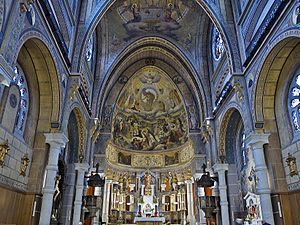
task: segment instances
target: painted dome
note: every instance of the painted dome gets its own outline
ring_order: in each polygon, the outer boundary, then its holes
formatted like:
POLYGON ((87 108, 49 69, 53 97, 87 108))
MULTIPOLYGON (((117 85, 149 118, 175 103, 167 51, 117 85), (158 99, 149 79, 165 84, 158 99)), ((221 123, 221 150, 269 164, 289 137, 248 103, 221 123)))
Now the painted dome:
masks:
POLYGON ((147 151, 169 149, 175 148, 180 146, 187 142, 188 131, 187 118, 187 114, 182 100, 181 95, 176 86, 166 73, 157 67, 149 66, 141 69, 132 76, 124 87, 120 94, 114 110, 113 123, 113 129, 112 136, 114 144, 122 148, 126 149, 147 151))

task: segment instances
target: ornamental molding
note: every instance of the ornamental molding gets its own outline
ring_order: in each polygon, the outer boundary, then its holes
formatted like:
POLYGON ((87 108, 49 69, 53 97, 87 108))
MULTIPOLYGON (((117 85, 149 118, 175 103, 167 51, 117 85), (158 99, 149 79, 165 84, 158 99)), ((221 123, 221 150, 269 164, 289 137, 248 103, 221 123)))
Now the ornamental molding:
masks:
POLYGON ((195 156, 193 142, 189 139, 185 144, 177 148, 168 150, 154 151, 139 151, 123 149, 116 146, 110 141, 106 148, 106 159, 108 163, 117 167, 136 168, 158 169, 167 167, 180 166, 188 164, 194 159, 195 156))

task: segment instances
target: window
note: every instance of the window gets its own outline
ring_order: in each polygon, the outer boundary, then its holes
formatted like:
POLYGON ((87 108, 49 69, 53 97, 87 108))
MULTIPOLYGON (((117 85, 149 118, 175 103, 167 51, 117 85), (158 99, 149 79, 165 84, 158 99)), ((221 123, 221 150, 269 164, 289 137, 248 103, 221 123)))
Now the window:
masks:
POLYGON ((26 80, 23 72, 19 66, 15 66, 14 70, 15 74, 14 78, 12 80, 11 84, 15 84, 19 88, 20 94, 20 103, 17 115, 14 132, 22 137, 24 132, 26 119, 27 118, 28 110, 29 99, 28 94, 28 88, 26 80))
POLYGON ((91 62, 93 54, 93 35, 92 35, 89 40, 87 45, 86 52, 86 58, 87 62, 91 62))
POLYGON ((242 170, 247 167, 248 161, 248 157, 246 145, 246 136, 244 130, 243 131, 241 135, 240 143, 241 157, 241 168, 242 170))
POLYGON ((224 42, 222 37, 217 28, 215 27, 213 30, 212 48, 212 51, 214 59, 215 60, 217 61, 220 60, 225 50, 224 42))
POLYGON ((300 120, 300 73, 298 73, 293 79, 291 83, 288 95, 288 108, 291 121, 293 129, 296 133, 299 133, 300 131, 299 118, 300 120))

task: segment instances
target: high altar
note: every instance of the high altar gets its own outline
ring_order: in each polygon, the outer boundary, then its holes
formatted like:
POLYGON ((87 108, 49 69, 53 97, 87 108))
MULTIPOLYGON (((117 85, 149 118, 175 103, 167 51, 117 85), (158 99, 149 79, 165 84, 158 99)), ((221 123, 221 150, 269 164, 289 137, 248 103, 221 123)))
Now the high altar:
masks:
MULTIPOLYGON (((104 188, 103 211, 102 217, 103 221, 111 223, 134 224, 163 224, 166 222, 173 224, 179 224, 185 221, 193 221, 194 217, 195 202, 192 201, 193 197, 194 183, 192 176, 191 165, 188 163, 179 164, 175 167, 167 167, 168 169, 161 170, 160 168, 150 168, 159 160, 152 160, 149 155, 147 161, 142 161, 143 165, 147 164, 148 169, 140 169, 126 168, 119 164, 111 163, 114 155, 120 155, 111 152, 120 150, 112 146, 108 146, 107 157, 109 165, 105 173, 106 177, 106 183, 104 188)), ((192 146, 187 143, 186 146, 186 152, 192 146)), ((134 157, 139 157, 136 152, 134 157)), ((180 148, 181 152, 184 152, 184 149, 180 148)), ((181 162, 184 162, 183 157, 181 162)))

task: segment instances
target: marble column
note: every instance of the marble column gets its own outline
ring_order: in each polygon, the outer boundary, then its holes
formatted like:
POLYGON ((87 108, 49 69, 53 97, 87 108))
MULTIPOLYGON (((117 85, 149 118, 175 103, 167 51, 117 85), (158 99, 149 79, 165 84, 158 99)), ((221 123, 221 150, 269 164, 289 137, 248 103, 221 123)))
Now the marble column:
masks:
POLYGON ((271 191, 269 183, 268 170, 266 164, 263 145, 269 143, 268 139, 269 135, 270 134, 259 134, 251 133, 246 139, 247 146, 249 146, 252 148, 253 156, 255 167, 255 172, 258 179, 256 190, 257 190, 257 194, 259 194, 260 198, 262 213, 263 220, 264 220, 272 225, 274 225, 274 221, 272 205, 270 193, 271 193, 271 191))
POLYGON ((43 189, 43 194, 42 205, 41 209, 39 225, 49 225, 51 216, 53 200, 53 196, 55 191, 55 179, 57 174, 58 168, 58 164, 59 154, 61 153, 61 149, 65 146, 68 140, 66 136, 62 133, 47 133, 45 134, 46 140, 44 141, 50 145, 48 160, 48 163, 46 167, 46 176, 45 185, 43 189))
POLYGON ((109 213, 109 207, 110 201, 109 203, 110 197, 110 196, 112 180, 105 180, 105 183, 103 197, 102 218, 102 222, 106 222, 108 225, 109 219, 108 220, 109 213))
POLYGON ((225 173, 228 169, 228 164, 215 164, 213 167, 214 172, 218 173, 219 185, 220 204, 221 208, 221 213, 222 225, 230 225, 229 210, 227 196, 227 192, 226 175, 225 173))
POLYGON ((78 225, 80 221, 81 212, 82 204, 82 200, 84 185, 83 187, 84 182, 84 178, 85 172, 89 169, 89 165, 86 163, 75 163, 75 169, 77 172, 77 178, 76 182, 74 206, 73 217, 73 225, 78 225))
POLYGON ((193 186, 192 179, 191 181, 190 179, 186 181, 187 187, 187 202, 188 214, 187 219, 189 223, 190 221, 190 224, 195 224, 194 206, 193 193, 193 186))

